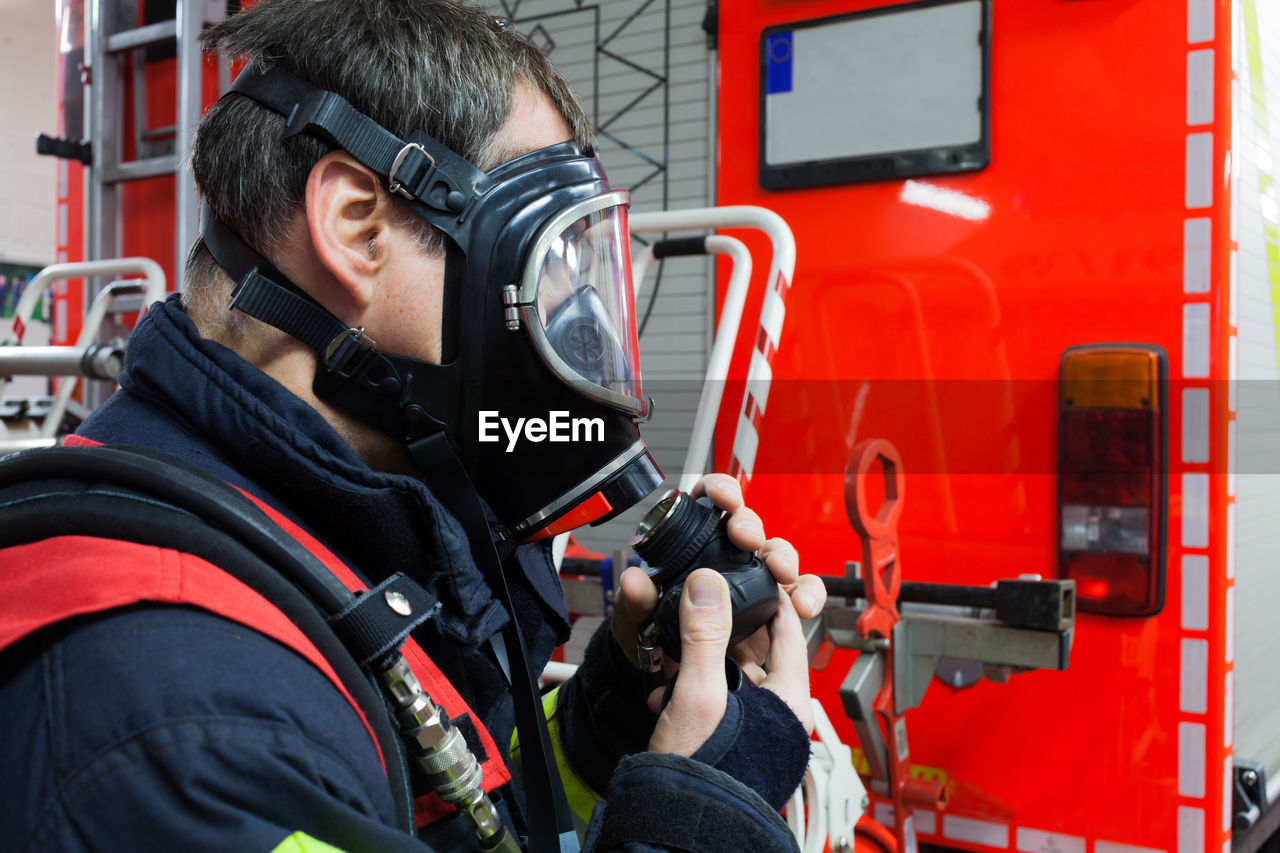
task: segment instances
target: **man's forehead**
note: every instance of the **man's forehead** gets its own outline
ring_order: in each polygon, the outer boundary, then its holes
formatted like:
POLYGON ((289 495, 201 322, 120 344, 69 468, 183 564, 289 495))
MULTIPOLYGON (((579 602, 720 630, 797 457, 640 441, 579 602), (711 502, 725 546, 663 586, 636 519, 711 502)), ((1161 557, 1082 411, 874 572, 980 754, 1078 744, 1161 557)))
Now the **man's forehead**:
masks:
POLYGON ((495 143, 501 156, 495 159, 500 163, 549 146, 573 140, 573 133, 568 123, 543 91, 526 83, 520 83, 517 88, 510 113, 496 134, 495 143))

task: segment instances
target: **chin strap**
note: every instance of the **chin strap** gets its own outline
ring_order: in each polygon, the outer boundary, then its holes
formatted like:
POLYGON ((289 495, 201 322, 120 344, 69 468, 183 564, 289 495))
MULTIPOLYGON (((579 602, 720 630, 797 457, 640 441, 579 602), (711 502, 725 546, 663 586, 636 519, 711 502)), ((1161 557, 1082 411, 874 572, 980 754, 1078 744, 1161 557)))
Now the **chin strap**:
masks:
POLYGON ((453 366, 431 364, 380 352, 362 327, 349 327, 293 284, 226 225, 206 202, 202 209, 202 239, 216 262, 237 282, 229 307, 243 312, 294 337, 319 355, 314 387, 317 395, 398 440, 411 440, 441 432, 451 435, 449 425, 456 422, 457 396, 453 366))

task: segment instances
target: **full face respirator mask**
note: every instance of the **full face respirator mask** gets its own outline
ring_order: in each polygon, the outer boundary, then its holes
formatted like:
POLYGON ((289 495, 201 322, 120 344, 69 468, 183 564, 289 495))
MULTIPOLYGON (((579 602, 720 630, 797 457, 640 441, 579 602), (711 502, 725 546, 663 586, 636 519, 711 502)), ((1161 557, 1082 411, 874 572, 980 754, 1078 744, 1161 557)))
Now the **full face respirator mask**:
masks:
POLYGON ((320 357, 313 387, 317 396, 402 442, 429 483, 441 469, 442 453, 455 456, 497 519, 501 537, 523 542, 607 519, 635 505, 659 485, 663 477, 640 436, 636 422, 646 420, 652 404, 641 392, 627 221, 628 194, 611 190, 598 159, 569 142, 525 154, 485 173, 421 131, 403 140, 353 108, 347 101, 280 68, 264 69, 253 61, 228 92, 249 97, 287 118, 285 136, 306 132, 337 145, 379 175, 410 209, 449 236, 445 267, 444 352, 441 365, 382 351, 363 329, 349 327, 301 291, 205 207, 201 235, 214 258, 238 283, 230 305, 307 343, 320 357))

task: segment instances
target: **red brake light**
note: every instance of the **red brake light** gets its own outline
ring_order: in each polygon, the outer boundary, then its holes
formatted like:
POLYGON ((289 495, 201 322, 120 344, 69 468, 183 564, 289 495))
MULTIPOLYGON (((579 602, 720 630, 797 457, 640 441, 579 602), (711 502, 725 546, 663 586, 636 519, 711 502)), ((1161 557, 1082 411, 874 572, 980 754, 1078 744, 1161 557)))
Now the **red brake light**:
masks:
POLYGON ((1122 345, 1074 347, 1062 355, 1059 419, 1059 574, 1076 580, 1080 610, 1119 615, 1151 615, 1162 609, 1164 590, 1165 476, 1166 471, 1164 398, 1165 390, 1164 353, 1156 347, 1122 345))

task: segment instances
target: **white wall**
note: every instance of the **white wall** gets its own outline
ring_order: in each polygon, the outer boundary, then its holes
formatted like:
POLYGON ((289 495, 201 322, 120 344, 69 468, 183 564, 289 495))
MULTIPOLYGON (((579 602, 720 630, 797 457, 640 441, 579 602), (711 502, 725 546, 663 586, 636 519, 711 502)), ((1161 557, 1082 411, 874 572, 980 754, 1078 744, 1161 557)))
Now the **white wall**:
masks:
POLYGON ((0 0, 0 261, 43 266, 55 261, 56 191, 54 158, 35 155, 34 138, 40 131, 53 135, 57 132, 55 89, 56 45, 54 0, 0 0))

